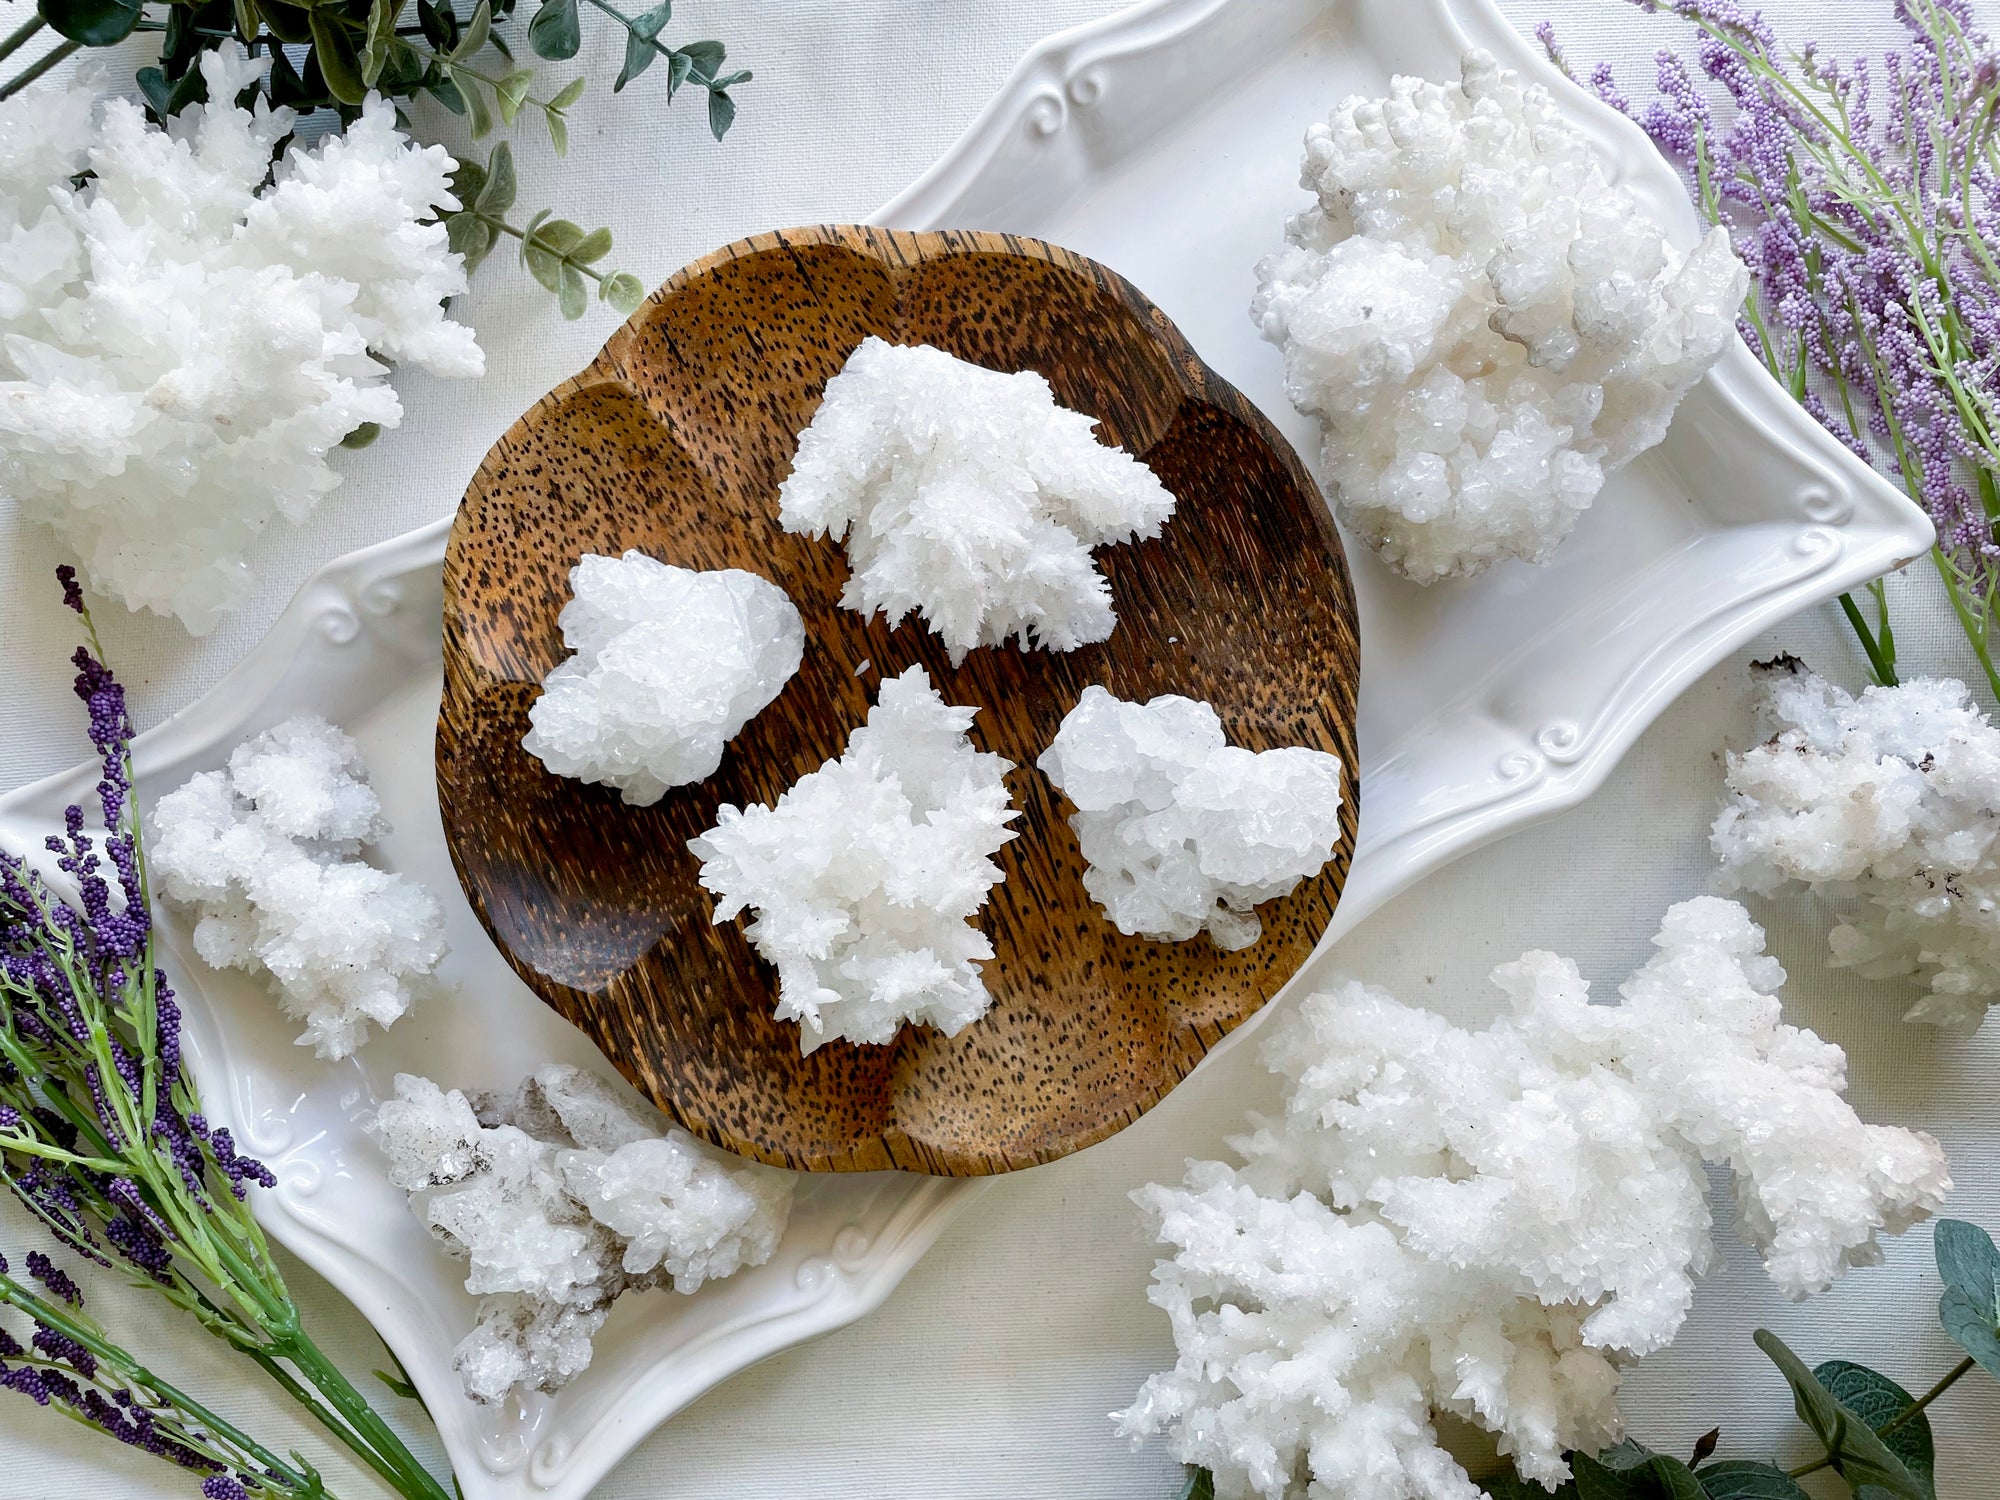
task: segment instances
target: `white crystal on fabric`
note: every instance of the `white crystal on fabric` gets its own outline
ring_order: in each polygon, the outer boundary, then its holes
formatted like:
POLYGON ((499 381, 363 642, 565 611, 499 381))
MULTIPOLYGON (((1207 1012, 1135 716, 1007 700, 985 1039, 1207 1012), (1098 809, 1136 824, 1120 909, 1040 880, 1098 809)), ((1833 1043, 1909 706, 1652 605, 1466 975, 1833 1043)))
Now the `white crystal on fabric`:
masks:
POLYGON ((1108 638, 1115 623, 1110 588, 1089 554, 1096 545, 1156 537, 1175 500, 1145 464, 1094 437, 1095 419, 1060 406, 1041 374, 993 372, 926 345, 898 346, 870 336, 829 382, 819 409, 801 438, 792 473, 780 487, 780 521, 788 531, 844 539, 852 573, 840 602, 861 613, 885 612, 893 625, 915 610, 948 647, 955 665, 973 648, 1019 636, 1022 649, 1066 650, 1108 638))
POLYGON ((1287 894, 1326 865, 1340 839, 1341 762, 1335 755, 1299 746, 1256 752, 1226 744, 1221 722, 1210 704, 1165 694, 1142 705, 1121 700, 1092 684, 1069 713, 1037 765, 1079 810, 1069 818, 1087 864, 1084 887, 1122 933, 1169 941, 1189 940, 1205 930, 1224 950, 1248 947, 1262 934, 1254 905, 1287 894))
POLYGON ((1590 140, 1566 122, 1551 96, 1473 50, 1465 56, 1460 85, 1396 76, 1387 99, 1350 98, 1307 134, 1301 182, 1319 201, 1286 224, 1286 246, 1260 263, 1252 316, 1267 339, 1284 349, 1289 398, 1323 423, 1323 467, 1344 521, 1398 571, 1421 584, 1474 573, 1505 557, 1544 562, 1596 496, 1607 475, 1662 439, 1676 404, 1730 341, 1748 276, 1719 227, 1684 257, 1627 189, 1609 182, 1590 140))
POLYGON ((469 1265, 465 1288, 481 1298, 478 1324, 455 1351, 455 1366, 471 1399, 491 1404, 519 1391, 558 1391, 589 1366, 594 1338, 617 1296, 661 1285, 685 1293, 771 1258, 792 1204, 793 1175, 713 1151, 650 1110, 634 1110, 593 1073, 551 1063, 524 1080, 512 1095, 464 1095, 407 1073, 396 1078, 397 1097, 382 1104, 370 1128, 388 1161, 391 1181, 412 1194, 412 1207, 435 1236, 469 1265))
POLYGON ((1175 1457, 1211 1468, 1223 1500, 1479 1500, 1482 1492, 1439 1445, 1432 1415, 1445 1410, 1492 1432, 1525 1476, 1553 1488, 1568 1476, 1565 1449, 1597 1450, 1619 1439, 1621 1370, 1675 1337, 1713 1253, 1705 1160, 1734 1168, 1738 1232, 1761 1252, 1773 1281, 1792 1297, 1824 1289, 1846 1266, 1878 1259, 1878 1241, 1939 1207, 1951 1185, 1939 1145, 1925 1134, 1863 1123, 1845 1101, 1842 1051, 1780 1018, 1781 970, 1741 906, 1709 896, 1670 908, 1654 941, 1659 951, 1621 987, 1621 1005, 1593 1005, 1573 963, 1536 952, 1493 972, 1510 1013, 1474 1032, 1356 982, 1311 997, 1264 1044, 1265 1061, 1285 1082, 1284 1113, 1230 1142, 1243 1164, 1192 1163, 1184 1186, 1149 1185, 1134 1195, 1172 1256, 1157 1263, 1150 1298, 1171 1317, 1178 1364, 1150 1379, 1118 1421, 1129 1435, 1165 1433, 1175 1457))
POLYGON ((780 976, 779 1020, 798 1020, 803 1053, 831 1039, 887 1044, 905 1023, 926 1024, 953 1035, 983 1015, 992 1003, 977 967, 994 949, 974 921, 1003 873, 991 856, 1016 835, 1005 826, 1015 815, 1004 781, 1009 761, 974 749, 967 733, 976 710, 944 704, 921 666, 883 683, 877 704, 850 737, 843 755, 801 778, 772 806, 720 807, 717 824, 688 845, 701 861, 700 884, 717 895, 716 923, 754 908, 747 936, 780 976))
POLYGON ((726 743, 777 696, 802 662, 805 638, 803 618, 782 589, 757 575, 738 569, 695 571, 664 564, 634 549, 619 558, 586 554, 571 571, 572 598, 558 616, 565 643, 574 654, 549 672, 542 695, 531 707, 523 747, 554 773, 618 787, 629 805, 652 805, 670 788, 705 778, 717 771, 726 743))
POLYGON ((344 132, 271 158, 294 126, 295 112, 259 101, 251 113, 228 103, 269 64, 230 42, 200 58, 208 97, 158 130, 126 99, 96 105, 89 87, 31 89, 0 105, 0 490, 76 552, 94 586, 131 607, 173 615, 201 634, 250 590, 249 547, 275 517, 299 523, 338 481, 327 453, 365 423, 394 428, 403 414, 384 361, 401 361, 440 375, 478 376, 484 363, 470 329, 447 318, 441 304, 467 285, 437 210, 457 207, 447 182, 455 163, 440 146, 417 147, 396 129, 394 106, 372 96, 344 132))
POLYGON ((1906 1019, 1976 1027, 2000 995, 2000 733, 1957 680, 1916 679, 1895 688, 1869 687, 1857 699, 1788 656, 1760 665, 1759 745, 1727 758, 1727 797, 1710 835, 1727 887, 1764 894, 1806 888, 1832 901, 1841 918, 1829 936, 1833 963, 1875 978, 1910 978, 1926 990, 1906 1019))
POLYGON ((285 1013, 305 1024, 298 1041, 329 1060, 348 1056, 368 1038, 370 1024, 386 1028, 409 1009, 445 952, 443 913, 435 896, 421 883, 362 862, 359 851, 390 831, 353 739, 321 718, 302 715, 235 747, 226 770, 203 772, 160 799, 147 821, 148 860, 159 892, 195 914, 194 948, 207 964, 265 973, 285 1013))

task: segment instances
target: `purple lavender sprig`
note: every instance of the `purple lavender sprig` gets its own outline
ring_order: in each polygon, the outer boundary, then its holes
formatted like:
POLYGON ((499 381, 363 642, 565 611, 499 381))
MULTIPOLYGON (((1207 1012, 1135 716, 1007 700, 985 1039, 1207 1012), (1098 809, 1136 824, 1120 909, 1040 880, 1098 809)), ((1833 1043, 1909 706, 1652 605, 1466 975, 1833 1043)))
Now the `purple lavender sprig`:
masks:
MULTIPOLYGON (((1892 0, 1909 41, 1880 59, 1836 64, 1812 44, 1787 54, 1764 18, 1731 0, 1630 0, 1645 10, 1671 12, 1696 30, 1693 62, 1664 48, 1657 56, 1654 99, 1635 108, 1602 64, 1588 78, 1598 96, 1636 120, 1682 171, 1703 218, 1726 226, 1751 271, 1753 291, 1740 328, 1747 344, 1808 411, 1852 450, 1899 480, 1937 525, 1936 568, 1997 700, 1995 618, 2000 609, 2000 191, 2000 55, 1976 27, 1967 0, 1892 0)), ((1872 625, 1851 596, 1841 600, 1879 681, 1895 683, 1895 645, 1882 584, 1876 581, 1872 625)), ((1570 72, 1549 27, 1537 31, 1552 60, 1570 72)))
MULTIPOLYGON (((164 1297, 260 1366, 398 1494, 416 1500, 451 1499, 311 1339, 249 1203, 252 1190, 277 1184, 268 1166, 238 1152, 228 1130, 211 1127, 183 1061, 180 1010, 156 960, 141 824, 133 796, 130 722, 122 689, 105 663, 73 569, 58 569, 66 603, 82 620, 89 643, 75 652, 75 683, 102 768, 92 801, 103 831, 93 835, 81 805, 66 809, 63 833, 46 839, 47 869, 0 849, 0 1180, 66 1250, 164 1297)), ((325 1496, 321 1476, 296 1456, 285 1461, 153 1375, 84 1312, 82 1288, 42 1253, 33 1252, 23 1280, 0 1257, 0 1306, 27 1315, 28 1328, 0 1332, 0 1387, 203 1475, 203 1492, 212 1500, 258 1495, 325 1496)))

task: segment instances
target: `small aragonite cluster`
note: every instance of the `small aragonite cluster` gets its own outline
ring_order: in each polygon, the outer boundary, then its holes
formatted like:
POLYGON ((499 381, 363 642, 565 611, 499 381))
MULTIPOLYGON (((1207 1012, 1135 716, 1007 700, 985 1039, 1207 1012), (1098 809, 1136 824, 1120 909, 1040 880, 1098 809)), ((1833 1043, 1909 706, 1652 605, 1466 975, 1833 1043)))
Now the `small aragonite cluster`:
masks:
POLYGON ((1094 418, 1059 406, 1046 379, 1032 371, 997 373, 929 346, 899 346, 870 336, 828 383, 823 400, 800 442, 792 472, 780 487, 780 520, 786 530, 844 540, 852 572, 841 603, 861 613, 885 612, 892 625, 913 611, 945 642, 956 665, 973 649, 1019 637, 1020 646, 1063 651, 1110 637, 1115 621, 1110 589, 1090 555, 1096 545, 1155 537, 1176 503, 1151 470, 1125 451, 1097 441, 1094 418))
POLYGON ((147 822, 148 858, 165 896, 195 913, 194 946, 205 963, 266 974, 286 1014, 305 1024, 298 1041, 328 1060, 347 1057, 368 1037, 370 1025, 387 1027, 411 1006, 445 951, 443 916, 436 897, 419 882, 366 864, 359 852, 390 831, 353 739, 317 717, 300 716, 235 747, 226 769, 201 773, 159 800, 147 822))
POLYGON ((1475 50, 1466 55, 1458 84, 1396 77, 1386 98, 1351 97, 1307 134, 1300 182, 1318 201, 1286 224, 1286 245, 1260 263, 1252 319, 1285 354, 1287 395, 1323 424, 1323 467, 1342 519, 1396 570, 1420 584, 1473 574, 1506 557, 1545 562, 1613 471, 1661 440, 1678 401, 1730 343, 1749 279, 1720 227, 1683 255, 1628 189, 1609 180, 1594 144, 1566 120, 1552 97, 1475 50))
POLYGON ((1340 840, 1341 762, 1335 755, 1299 746, 1256 752, 1227 745, 1220 720, 1210 705, 1171 694, 1131 704, 1092 684, 1067 716, 1038 766, 1078 810, 1070 819, 1087 863, 1084 886, 1122 933, 1178 942, 1205 932, 1228 951, 1251 946, 1262 933, 1254 905, 1287 894, 1326 865, 1340 840))
POLYGON ((650 806, 670 788, 709 777, 719 768, 726 743, 781 692, 802 661, 806 633, 799 612, 781 588, 755 574, 737 569, 695 571, 665 564, 635 549, 618 558, 586 554, 571 572, 572 597, 558 617, 571 656, 546 676, 543 693, 529 709, 531 727, 522 746, 554 773, 617 787, 626 803, 650 806))
POLYGON ((396 1097, 383 1103, 370 1127, 389 1164, 389 1174, 435 1237, 468 1264, 465 1288, 481 1299, 477 1326, 456 1349, 455 1366, 471 1399, 492 1404, 518 1393, 559 1390, 590 1365, 594 1339, 615 1300, 627 1292, 667 1286, 683 1294, 771 1258, 790 1214, 793 1175, 710 1149, 645 1107, 630 1105, 597 1076, 571 1066, 550 1063, 523 1081, 512 1094, 463 1094, 409 1074, 396 1076, 396 1097))
POLYGON ((1830 933, 1832 962, 1875 978, 1907 978, 1924 988, 1907 1019, 1975 1028, 2000 996, 2000 731, 1975 707, 1965 685, 1955 680, 1913 679, 1893 688, 1870 687, 1856 698, 1787 656, 1760 665, 1759 745, 1727 757, 1727 798, 1711 832, 1726 884, 1762 895, 1804 888, 1833 901, 1841 917, 1830 933))
POLYGON ((799 1021, 802 1051, 809 1053, 830 1038, 887 1044, 906 1023, 928 1024, 953 1035, 983 1015, 991 1003, 977 965, 994 951, 974 920, 1003 873, 991 857, 1015 834, 1006 827, 1016 815, 1003 779, 1011 763, 973 747, 967 735, 976 710, 945 704, 920 666, 883 683, 877 704, 850 737, 844 753, 794 783, 773 806, 720 807, 716 825, 688 845, 701 862, 700 883, 718 897, 713 920, 726 922, 748 907, 756 911, 747 935, 781 980, 777 1017, 799 1021))
POLYGON ((1552 1489, 1568 1477, 1567 1450, 1599 1451, 1622 1436, 1618 1394, 1624 1367, 1673 1339, 1714 1254, 1706 1161, 1734 1170, 1737 1235, 1758 1250, 1775 1285, 1793 1298, 1824 1290, 1846 1267, 1879 1259, 1879 1241, 1938 1208, 1951 1185, 1938 1142, 1921 1133, 1863 1123, 1846 1100, 1842 1050, 1781 1020, 1782 971, 1741 906, 1709 896, 1670 908, 1654 941, 1659 951, 1621 986, 1622 1004, 1596 1005, 1571 961, 1540 951, 1494 971, 1509 1011, 1475 1032, 1355 982, 1310 997, 1264 1044, 1264 1060, 1284 1082, 1284 1110, 1229 1143, 1242 1163, 1194 1162, 1182 1186, 1150 1185, 1134 1195, 1169 1254, 1156 1265, 1150 1299, 1170 1316, 1178 1357, 1118 1419, 1133 1437, 1162 1432, 1174 1457, 1212 1470, 1216 1495, 1234 1500, 1482 1500, 1484 1493, 1440 1444, 1433 1414, 1443 1410, 1492 1433, 1525 1477, 1552 1489))

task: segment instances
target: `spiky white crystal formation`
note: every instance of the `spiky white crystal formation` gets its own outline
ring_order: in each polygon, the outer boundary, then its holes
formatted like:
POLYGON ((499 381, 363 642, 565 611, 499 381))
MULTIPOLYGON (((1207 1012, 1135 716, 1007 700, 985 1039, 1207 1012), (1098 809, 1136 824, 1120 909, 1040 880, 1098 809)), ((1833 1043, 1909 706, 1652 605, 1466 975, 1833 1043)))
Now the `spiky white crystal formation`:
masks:
POLYGON ((1004 783, 1009 761, 974 749, 967 734, 976 710, 944 704, 920 666, 882 684, 878 703, 850 737, 843 755, 801 778, 772 806, 720 807, 717 824, 688 845, 701 861, 700 883, 718 897, 714 918, 718 924, 754 908, 747 936, 780 976, 779 1020, 797 1019, 804 1054, 833 1038, 887 1044, 905 1023, 928 1024, 953 1035, 986 1013, 991 1001, 977 965, 994 951, 974 920, 1003 873, 990 856, 1016 835, 1005 826, 1016 815, 1004 783))
POLYGON ((531 725, 522 746, 554 773, 617 787, 629 805, 651 805, 673 787, 708 777, 718 769, 726 743, 781 692, 802 661, 805 633, 802 618, 784 590, 755 574, 736 569, 696 571, 670 566, 634 549, 617 558, 587 553, 571 571, 572 598, 558 616, 565 643, 574 654, 551 671, 529 713, 531 725))
POLYGON ((1833 963, 1875 978, 1908 977, 1926 990, 1906 1019, 1976 1028, 2000 996, 2000 731, 1974 706, 1966 685, 1954 680, 1915 679, 1894 688, 1869 687, 1857 699, 1788 656, 1760 665, 1759 746, 1727 756, 1727 798, 1710 836, 1727 887, 1765 894, 1804 887, 1834 902, 1842 917, 1829 936, 1833 963))
POLYGON ((435 896, 419 882, 366 864, 358 857, 362 847, 390 831, 354 740, 321 718, 302 715, 235 747, 226 770, 202 772, 159 800, 148 821, 148 858, 163 895, 195 913, 194 947, 206 963, 267 974, 284 1012, 306 1025, 298 1040, 329 1060, 348 1056, 367 1039, 370 1022, 386 1028, 410 1008, 445 952, 443 913, 435 896))
POLYGON ((272 149, 292 133, 294 111, 230 104, 269 64, 228 41, 199 60, 208 96, 156 130, 133 102, 111 98, 97 112, 89 87, 30 90, 0 105, 0 426, 0 490, 76 552, 95 586, 132 607, 175 616, 201 634, 250 589, 249 547, 273 518, 299 522, 339 480, 326 456, 357 427, 396 427, 402 414, 385 359, 452 376, 480 375, 484 362, 470 329, 445 317, 442 302, 467 286, 438 210, 456 207, 447 179, 456 164, 441 146, 416 147, 396 129, 393 105, 372 96, 345 130, 310 148, 293 145, 272 169, 272 149))
POLYGON ((1098 685, 1087 687, 1036 764, 1079 810, 1069 818, 1087 864, 1084 887, 1122 933, 1167 941, 1187 940, 1206 929, 1217 946, 1231 950, 1248 947, 1262 934, 1255 904, 1284 895, 1325 866, 1340 839, 1341 763, 1337 756, 1301 746, 1255 752, 1227 745, 1220 720, 1210 705, 1175 695, 1161 695, 1142 705, 1120 700, 1098 685))
POLYGON ((770 1258, 785 1227, 794 1183, 790 1174, 714 1152, 651 1111, 637 1112, 592 1073, 551 1063, 524 1080, 511 1096, 444 1091, 426 1078, 398 1074, 395 1099, 384 1102, 370 1128, 389 1163, 390 1180, 411 1194, 412 1207, 435 1236, 469 1264, 466 1288, 481 1298, 478 1325, 456 1348, 455 1366, 471 1399, 490 1404, 522 1390, 558 1391, 590 1364, 593 1340, 616 1298, 628 1291, 668 1285, 684 1293, 770 1258))
POLYGON ((1421 584, 1474 573, 1505 557, 1545 562, 1613 471, 1662 439, 1676 404, 1728 344, 1748 278, 1721 228, 1683 257, 1626 188, 1610 183, 1589 140, 1566 122, 1552 98, 1476 50, 1465 54, 1460 85, 1396 76, 1387 99, 1350 98, 1307 134, 1301 182, 1319 201, 1286 224, 1287 246, 1260 263, 1252 319, 1285 352, 1288 396, 1323 423, 1323 465, 1344 521, 1400 572, 1421 584))
POLYGON ((926 345, 897 346, 870 335, 830 381, 780 491, 780 519, 787 531, 845 539, 851 573, 841 603, 863 614, 884 611, 893 625, 914 609, 945 642, 956 665, 975 645, 998 645, 1017 634, 1022 649, 1066 650, 1108 638, 1115 623, 1110 588, 1089 554, 1096 545, 1156 537, 1176 502, 1150 470, 1125 451, 1096 441, 1095 419, 1058 405, 1041 374, 993 372, 926 345))
POLYGON ((1552 1488, 1568 1476, 1565 1449, 1595 1451, 1619 1438, 1621 1369, 1674 1338, 1713 1250, 1704 1159, 1735 1169, 1739 1232, 1761 1251, 1775 1284, 1794 1297, 1822 1289, 1847 1266, 1876 1260, 1878 1233, 1897 1233, 1941 1204, 1950 1184, 1940 1147, 1928 1135, 1862 1123, 1845 1100, 1842 1051, 1780 1018, 1781 970, 1741 906, 1710 896, 1671 907, 1655 940, 1659 951, 1621 987, 1622 1005, 1593 1005, 1573 963, 1538 951, 1493 972, 1511 1013, 1474 1033, 1356 982, 1313 996, 1265 1043, 1264 1059, 1285 1081, 1285 1114, 1230 1142, 1244 1164, 1192 1163, 1184 1186, 1149 1185, 1134 1195, 1172 1255, 1157 1264, 1150 1296, 1171 1317, 1179 1362, 1149 1380, 1119 1422, 1129 1435, 1166 1432, 1175 1457, 1213 1470, 1217 1497, 1334 1500, 1479 1500, 1482 1492, 1437 1443, 1432 1412, 1448 1410, 1494 1433, 1524 1475, 1552 1488))

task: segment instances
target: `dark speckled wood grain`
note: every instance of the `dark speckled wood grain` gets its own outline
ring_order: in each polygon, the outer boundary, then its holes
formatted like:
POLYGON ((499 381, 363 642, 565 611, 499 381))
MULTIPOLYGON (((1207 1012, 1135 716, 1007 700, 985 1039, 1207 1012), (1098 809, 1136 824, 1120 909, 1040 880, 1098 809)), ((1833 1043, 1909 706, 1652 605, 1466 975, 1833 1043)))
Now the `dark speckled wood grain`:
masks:
POLYGON ((531 988, 586 1032, 638 1088, 695 1133, 742 1154, 801 1169, 990 1174, 1046 1162, 1108 1137, 1162 1099, 1218 1039, 1263 1005, 1312 950, 1338 900, 1356 827, 1356 618, 1342 553, 1308 474, 1269 422, 1201 362, 1161 312, 1114 273, 1058 247, 1007 236, 827 227, 768 234, 729 246, 677 274, 613 336, 591 367, 531 408, 490 451, 464 496, 445 560, 445 689, 436 748, 440 803, 458 876, 493 939, 531 988), (1098 417, 1103 435, 1148 462, 1180 502, 1159 541, 1099 550, 1119 621, 1110 641, 1065 654, 982 648, 955 670, 937 639, 913 619, 894 629, 836 606, 848 569, 839 546, 781 532, 775 494, 828 379, 868 333, 935 346, 994 369, 1041 371, 1062 403, 1098 417), (984 922, 997 954, 983 966, 994 1008, 956 1038, 910 1027, 889 1047, 831 1043, 802 1059, 795 1025, 774 1021, 775 981, 734 922, 715 927, 686 842, 712 824, 718 805, 768 801, 843 748, 883 678, 921 662, 947 701, 979 707, 973 741, 1017 763, 1007 782, 1022 813, 984 922), (1299 743, 1338 753, 1346 767, 1343 847, 1321 875, 1261 909, 1265 936, 1244 953, 1121 937, 1086 896, 1068 810, 1033 764, 1088 683, 1137 701, 1171 691, 1213 702, 1232 742, 1258 749, 1299 743), (634 810, 611 790, 549 775, 519 747, 540 680, 564 655, 556 619, 578 556, 633 548, 688 568, 744 567, 783 586, 808 624, 806 660, 783 694, 735 739, 715 777, 634 810))

